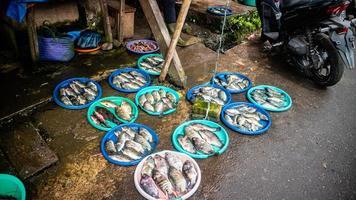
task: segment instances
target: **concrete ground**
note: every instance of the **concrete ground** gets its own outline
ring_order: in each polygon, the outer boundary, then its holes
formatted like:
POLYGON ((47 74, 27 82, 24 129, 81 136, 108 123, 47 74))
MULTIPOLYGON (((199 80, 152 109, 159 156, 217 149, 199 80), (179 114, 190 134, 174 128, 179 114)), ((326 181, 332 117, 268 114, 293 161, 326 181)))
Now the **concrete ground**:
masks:
MULTIPOLYGON (((356 110, 352 103, 356 101, 355 77, 356 72, 347 70, 341 82, 335 86, 327 89, 318 88, 280 60, 271 59, 260 52, 260 44, 249 40, 223 54, 219 71, 229 70, 243 73, 251 77, 255 85, 266 84, 278 86, 290 94, 294 103, 290 111, 279 113, 272 113, 273 121, 272 129, 260 136, 252 137, 240 135, 229 130, 230 144, 225 154, 204 160, 197 160, 202 170, 202 183, 197 192, 191 199, 356 199, 356 168, 355 125, 356 110)), ((62 109, 52 103, 35 114, 32 119, 34 125, 45 133, 47 145, 60 157, 58 163, 36 176, 26 181, 27 190, 31 199, 143 199, 134 187, 133 178, 135 167, 121 167, 110 164, 102 157, 99 147, 100 140, 104 133, 94 129, 86 122, 86 110, 74 111, 62 109)), ((179 50, 188 78, 190 86, 208 81, 215 62, 215 53, 200 44, 179 50)), ((176 113, 161 118, 148 116, 141 110, 137 122, 150 125, 161 138, 157 150, 173 149, 170 139, 172 131, 180 124, 189 119, 190 104, 183 99, 176 113)), ((109 88, 103 80, 104 96, 125 96, 109 88)), ((238 95, 233 97, 237 101, 247 101, 243 95, 238 95)), ((135 95, 128 95, 132 100, 135 95)))

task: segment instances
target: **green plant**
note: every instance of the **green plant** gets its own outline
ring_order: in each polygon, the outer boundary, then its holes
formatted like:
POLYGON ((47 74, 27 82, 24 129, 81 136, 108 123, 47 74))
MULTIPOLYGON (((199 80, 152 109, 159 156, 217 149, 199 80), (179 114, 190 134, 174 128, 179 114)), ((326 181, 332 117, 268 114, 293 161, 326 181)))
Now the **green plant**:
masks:
POLYGON ((225 41, 227 38, 227 40, 238 43, 242 41, 246 36, 246 35, 250 33, 261 29, 261 22, 259 17, 257 11, 252 11, 247 14, 238 16, 229 17, 226 24, 225 31, 225 41))

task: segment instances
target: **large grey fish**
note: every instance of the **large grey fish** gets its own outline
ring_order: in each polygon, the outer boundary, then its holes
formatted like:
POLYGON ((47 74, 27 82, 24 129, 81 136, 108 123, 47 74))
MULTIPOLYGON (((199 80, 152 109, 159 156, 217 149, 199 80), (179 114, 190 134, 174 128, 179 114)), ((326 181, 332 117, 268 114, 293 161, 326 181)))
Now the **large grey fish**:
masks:
POLYGON ((168 177, 168 174, 169 166, 164 157, 163 157, 158 154, 157 153, 154 157, 155 165, 155 169, 157 169, 160 173, 166 177, 168 177))
POLYGON ((197 150, 205 154, 214 154, 215 152, 214 150, 209 143, 208 143, 203 139, 197 137, 193 137, 192 140, 193 144, 197 150))
POLYGON ((66 105, 73 105, 70 99, 66 96, 61 96, 60 98, 62 102, 66 105))
POLYGON ((74 84, 78 86, 78 87, 82 89, 86 88, 86 85, 83 83, 77 80, 73 81, 74 84))
POLYGON ((143 104, 143 108, 149 111, 154 112, 155 110, 155 109, 151 103, 147 101, 143 104))
POLYGON ((129 162, 132 160, 126 156, 122 155, 109 155, 109 159, 110 158, 113 160, 120 162, 129 162))
POLYGON ((151 145, 150 145, 149 141, 147 141, 145 137, 144 137, 140 134, 136 134, 135 139, 134 137, 134 141, 135 141, 142 145, 142 147, 148 151, 151 151, 152 149, 151 145))
POLYGON ((146 140, 151 143, 153 142, 153 138, 151 134, 147 129, 143 128, 139 128, 139 132, 138 134, 140 135, 146 140))
POLYGON ((173 94, 168 92, 166 95, 166 96, 173 104, 177 103, 177 99, 176 98, 174 94, 173 96, 173 94))
POLYGON ((126 133, 129 137, 129 139, 134 139, 136 137, 136 133, 137 133, 135 130, 130 127, 126 126, 123 126, 122 128, 122 132, 126 133))
POLYGON ((169 165, 170 166, 176 169, 181 171, 183 166, 183 162, 182 164, 181 158, 180 160, 178 157, 171 153, 167 152, 166 154, 165 152, 165 157, 167 162, 169 165))
POLYGON ((147 100, 145 95, 141 95, 139 98, 139 101, 140 105, 144 105, 144 104, 147 100))
POLYGON ((105 147, 106 151, 108 154, 112 154, 117 153, 116 146, 115 148, 115 143, 111 140, 107 140, 105 143, 105 147))
MULTIPOLYGON (((140 183, 141 186, 146 193, 155 198, 159 198, 159 192, 158 188, 157 188, 155 183, 151 176, 145 175, 144 174, 141 178, 140 183)), ((158 178, 157 176, 156 178, 158 178)))
POLYGON ((118 142, 116 144, 116 151, 119 152, 124 148, 126 142, 129 138, 128 139, 128 134, 127 134, 124 132, 122 132, 122 133, 118 135, 118 142))
POLYGON ((145 94, 147 100, 150 104, 154 104, 155 102, 155 100, 152 94, 148 92, 148 93, 145 94))
POLYGON ((87 84, 87 87, 91 89, 95 92, 98 92, 98 88, 97 88, 96 84, 92 83, 94 82, 89 81, 87 84))
POLYGON ((191 141, 190 140, 187 136, 183 136, 182 135, 178 136, 178 141, 182 148, 188 152, 192 153, 193 154, 197 153, 196 152, 195 148, 191 141))
POLYGON ((155 163, 153 158, 151 157, 153 156, 149 156, 145 161, 145 162, 142 167, 141 173, 142 177, 144 175, 152 176, 152 172, 155 166, 155 163))
POLYGON ((132 140, 127 140, 125 144, 126 148, 129 148, 141 154, 144 154, 145 153, 145 149, 143 148, 141 144, 132 140))
POLYGON ((187 178, 188 182, 188 186, 189 188, 193 188, 193 187, 196 183, 198 175, 198 174, 192 162, 188 160, 183 164, 183 173, 186 178, 187 178))
POLYGON ((117 115, 124 120, 129 121, 131 120, 132 116, 132 108, 130 104, 125 101, 122 101, 121 105, 116 107, 115 110, 117 115))
POLYGON ((171 183, 168 178, 168 176, 166 176, 159 171, 160 170, 154 169, 152 173, 153 175, 153 179, 155 182, 164 193, 170 197, 175 197, 174 189, 172 184, 171 183))
POLYGON ((203 131, 199 131, 199 133, 203 139, 209 143, 211 145, 213 145, 219 148, 221 148, 223 145, 222 141, 217 137, 215 133, 208 130, 201 130, 203 131))
POLYGON ((161 97, 157 90, 156 90, 152 92, 152 96, 154 97, 155 102, 157 102, 161 100, 161 97))
POLYGON ((188 125, 192 128, 197 131, 207 130, 213 132, 217 132, 221 130, 221 127, 212 127, 204 124, 198 123, 191 123, 193 124, 188 125))
POLYGON ((155 106, 155 112, 162 113, 164 112, 164 103, 161 101, 160 101, 156 103, 155 106))
POLYGON ((129 148, 125 148, 121 150, 121 153, 129 158, 133 160, 137 160, 141 158, 140 154, 139 156, 137 152, 129 148))
POLYGON ((187 190, 187 183, 181 171, 173 167, 170 167, 169 170, 169 177, 172 181, 175 187, 178 192, 183 193, 187 190))

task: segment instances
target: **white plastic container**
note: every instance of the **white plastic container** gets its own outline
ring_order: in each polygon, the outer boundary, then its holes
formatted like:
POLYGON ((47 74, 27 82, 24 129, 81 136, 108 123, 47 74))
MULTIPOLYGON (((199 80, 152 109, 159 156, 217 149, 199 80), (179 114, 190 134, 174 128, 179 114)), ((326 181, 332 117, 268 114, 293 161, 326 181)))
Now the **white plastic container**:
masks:
MULTIPOLYGON (((165 150, 149 155, 153 157, 157 154, 158 154, 162 156, 165 156, 166 151, 175 155, 182 160, 183 163, 188 160, 191 161, 197 173, 198 174, 196 183, 192 189, 187 193, 182 196, 175 198, 184 200, 187 199, 193 195, 197 190, 198 189, 201 182, 201 172, 199 167, 196 161, 192 158, 185 154, 179 152, 173 151, 165 150)), ((140 184, 142 167, 148 157, 148 156, 142 160, 137 166, 134 175, 134 180, 135 186, 139 193, 145 198, 149 200, 158 200, 148 194, 142 189, 140 184)))

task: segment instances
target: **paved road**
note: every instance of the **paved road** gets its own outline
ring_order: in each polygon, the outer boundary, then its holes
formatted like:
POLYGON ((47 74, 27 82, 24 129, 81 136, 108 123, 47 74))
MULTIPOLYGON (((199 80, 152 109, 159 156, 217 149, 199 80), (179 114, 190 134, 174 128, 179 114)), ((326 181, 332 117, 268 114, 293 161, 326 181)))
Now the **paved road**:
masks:
MULTIPOLYGON (((321 89, 306 80, 278 59, 272 61, 259 52, 260 47, 256 44, 243 44, 222 55, 222 66, 219 70, 240 71, 251 77, 255 85, 264 84, 276 85, 287 91, 292 96, 294 103, 292 109, 286 112, 272 114, 273 120, 272 128, 265 134, 255 137, 245 136, 229 131, 230 143, 228 150, 220 156, 198 161, 203 173, 202 184, 192 199, 223 199, 240 200, 251 199, 257 200, 266 199, 322 199, 356 199, 356 105, 356 71, 345 71, 345 75, 340 83, 331 88, 321 89)), ((74 111, 64 110, 53 105, 49 109, 36 113, 33 119, 36 126, 40 126, 47 134, 49 147, 59 155, 59 163, 33 179, 27 185, 33 199, 142 199, 135 189, 132 178, 135 167, 124 168, 109 164, 101 156, 99 145, 103 133, 92 128, 85 120, 86 110, 74 111)), ((186 70, 190 86, 207 81, 211 69, 214 64, 215 54, 200 44, 181 51, 179 56, 189 58, 183 60, 184 66, 191 65, 186 70)), ((161 118, 148 116, 141 111, 138 122, 149 125, 159 134, 160 140, 157 150, 172 149, 170 133, 180 124, 189 118, 190 105, 183 100, 176 113, 161 118)), ((110 89, 106 82, 102 82, 105 96, 122 95, 110 89)), ((239 101, 245 101, 245 97, 241 95, 233 97, 239 101)))

